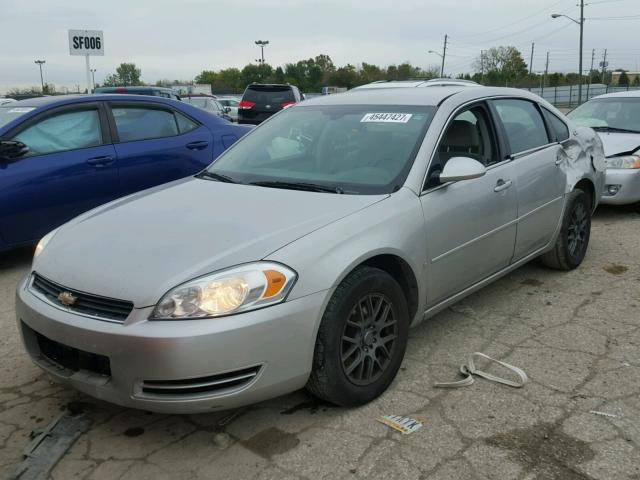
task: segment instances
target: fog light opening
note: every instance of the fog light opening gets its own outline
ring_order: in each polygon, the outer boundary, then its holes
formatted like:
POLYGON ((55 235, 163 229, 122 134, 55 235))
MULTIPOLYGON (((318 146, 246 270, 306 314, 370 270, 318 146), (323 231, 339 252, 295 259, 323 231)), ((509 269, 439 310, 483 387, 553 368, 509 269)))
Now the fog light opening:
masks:
POLYGON ((621 185, 615 185, 611 184, 613 185, 607 185, 607 191, 610 196, 614 196, 615 195, 620 191, 621 185))

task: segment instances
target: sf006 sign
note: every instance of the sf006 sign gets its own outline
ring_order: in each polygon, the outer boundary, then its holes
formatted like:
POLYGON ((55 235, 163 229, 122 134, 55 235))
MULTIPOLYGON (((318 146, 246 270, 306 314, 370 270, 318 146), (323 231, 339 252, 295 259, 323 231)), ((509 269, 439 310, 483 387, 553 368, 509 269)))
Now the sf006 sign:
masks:
POLYGON ((103 32, 95 30, 69 30, 69 46, 71 55, 93 55, 104 56, 104 49, 103 32))

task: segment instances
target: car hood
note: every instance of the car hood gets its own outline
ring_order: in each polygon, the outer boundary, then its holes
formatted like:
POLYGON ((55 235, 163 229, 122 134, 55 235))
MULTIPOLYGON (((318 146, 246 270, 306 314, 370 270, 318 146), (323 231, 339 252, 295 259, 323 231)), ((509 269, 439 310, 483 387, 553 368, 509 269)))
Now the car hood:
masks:
POLYGON ((52 281, 69 288, 103 296, 132 301, 136 308, 154 305, 166 291, 192 278, 235 265, 262 259, 274 251, 319 228, 384 199, 388 195, 341 195, 232 184, 200 179, 187 179, 126 197, 86 213, 61 227, 34 263, 34 270, 52 281))
POLYGON ((598 132, 599 135, 603 143, 606 157, 628 153, 632 153, 636 151, 640 148, 640 134, 619 133, 611 132, 598 132))

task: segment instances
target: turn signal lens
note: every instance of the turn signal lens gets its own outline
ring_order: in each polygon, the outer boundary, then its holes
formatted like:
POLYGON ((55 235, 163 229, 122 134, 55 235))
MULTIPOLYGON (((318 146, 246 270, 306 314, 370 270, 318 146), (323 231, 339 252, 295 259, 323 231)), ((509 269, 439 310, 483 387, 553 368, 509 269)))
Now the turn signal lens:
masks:
POLYGON ((263 272, 267 280, 267 285, 263 294, 263 298, 269 298, 279 293, 284 286, 286 281, 286 277, 280 272, 275 270, 267 270, 263 272))

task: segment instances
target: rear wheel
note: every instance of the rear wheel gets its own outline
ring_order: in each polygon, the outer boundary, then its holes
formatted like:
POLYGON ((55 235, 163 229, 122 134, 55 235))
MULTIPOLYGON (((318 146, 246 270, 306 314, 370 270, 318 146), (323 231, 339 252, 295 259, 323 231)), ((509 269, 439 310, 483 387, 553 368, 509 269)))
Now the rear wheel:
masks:
POLYGON ((575 189, 569 196, 563 218, 561 230, 556 241, 554 248, 541 256, 542 262, 549 267, 561 270, 569 270, 574 269, 580 265, 585 257, 590 237, 591 221, 591 203, 589 197, 583 190, 575 189))
POLYGON ((316 341, 312 373, 306 387, 308 391, 314 395, 337 405, 354 406, 369 402, 384 392, 396 375, 404 356, 408 337, 409 317, 406 299, 398 283, 389 275, 380 269, 364 266, 356 269, 338 286, 331 299, 323 316, 316 341))

